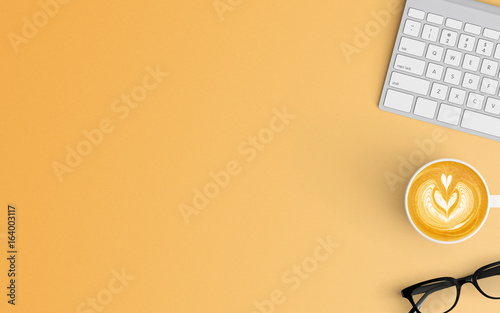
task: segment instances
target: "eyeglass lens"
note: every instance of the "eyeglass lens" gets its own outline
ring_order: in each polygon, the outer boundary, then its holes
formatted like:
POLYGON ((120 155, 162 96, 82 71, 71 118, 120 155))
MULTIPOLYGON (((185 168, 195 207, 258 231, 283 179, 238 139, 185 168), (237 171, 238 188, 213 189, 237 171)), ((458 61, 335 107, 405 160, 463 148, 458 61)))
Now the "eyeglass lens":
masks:
POLYGON ((445 280, 434 282, 416 288, 412 293, 413 300, 421 313, 443 313, 451 309, 456 302, 458 290, 453 281, 445 280))
POLYGON ((500 297, 500 264, 485 269, 479 272, 477 276, 477 283, 480 289, 487 295, 491 297, 498 298, 500 297))

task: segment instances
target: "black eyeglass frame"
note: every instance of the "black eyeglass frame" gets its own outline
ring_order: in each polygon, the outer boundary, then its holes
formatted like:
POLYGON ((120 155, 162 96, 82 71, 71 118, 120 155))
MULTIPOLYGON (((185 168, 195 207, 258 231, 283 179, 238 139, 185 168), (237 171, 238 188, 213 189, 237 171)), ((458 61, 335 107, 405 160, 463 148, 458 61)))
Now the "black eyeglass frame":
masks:
POLYGON ((452 307, 443 313, 450 312, 457 305, 460 295, 461 287, 466 283, 470 283, 484 296, 491 299, 500 299, 500 297, 492 297, 485 293, 478 284, 478 278, 480 274, 482 274, 481 279, 495 275, 500 275, 500 261, 498 261, 484 266, 478 269, 471 275, 458 279, 451 277, 442 277, 421 282, 408 287, 401 291, 402 297, 406 298, 411 304, 413 308, 409 313, 421 313, 419 309, 421 305, 419 302, 424 301, 427 295, 422 296, 422 298, 416 304, 413 299, 412 294, 417 290, 416 294, 425 293, 433 290, 432 292, 447 288, 454 286, 457 288, 457 293, 455 301, 452 307), (492 271, 488 273, 488 268, 492 268, 492 271), (426 287, 419 291, 418 288, 422 287, 426 287), (444 284, 447 282, 451 284, 444 284))

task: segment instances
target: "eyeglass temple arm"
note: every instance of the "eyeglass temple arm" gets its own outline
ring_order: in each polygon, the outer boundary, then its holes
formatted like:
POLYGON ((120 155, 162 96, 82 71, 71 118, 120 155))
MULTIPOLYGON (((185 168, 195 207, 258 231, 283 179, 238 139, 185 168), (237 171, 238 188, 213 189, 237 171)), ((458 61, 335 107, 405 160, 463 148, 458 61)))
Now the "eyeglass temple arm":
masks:
POLYGON ((423 297, 425 297, 429 294, 436 291, 453 286, 447 281, 443 281, 439 282, 427 285, 421 286, 413 290, 412 294, 415 295, 425 293, 423 297))
POLYGON ((496 275, 500 275, 500 266, 497 266, 490 269, 486 270, 481 273, 481 277, 479 278, 478 276, 478 279, 481 279, 489 277, 496 275))
MULTIPOLYGON (((419 310, 422 304, 429 295, 437 291, 447 288, 452 287, 448 281, 442 281, 444 282, 440 282, 428 285, 423 286, 416 288, 413 292, 414 295, 424 293, 424 294, 415 305, 419 310)), ((409 313, 416 313, 416 311, 413 307, 409 313)))

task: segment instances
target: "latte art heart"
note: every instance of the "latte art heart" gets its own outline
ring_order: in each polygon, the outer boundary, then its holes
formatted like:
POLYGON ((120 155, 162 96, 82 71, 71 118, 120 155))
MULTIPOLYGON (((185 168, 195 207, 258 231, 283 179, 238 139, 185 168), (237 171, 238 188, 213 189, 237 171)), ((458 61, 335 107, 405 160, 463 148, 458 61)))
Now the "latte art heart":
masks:
POLYGON ((406 201, 408 213, 413 223, 421 232, 430 237, 442 241, 454 241, 466 237, 479 228, 486 215, 488 207, 488 193, 483 181, 477 173, 462 163, 447 161, 442 161, 430 165, 419 172, 413 180, 408 190, 406 201))
MULTIPOLYGON (((421 199, 421 205, 425 212, 421 212, 421 214, 427 214, 432 220, 432 224, 442 228, 450 225, 451 224, 462 224, 467 217, 474 210, 474 199, 472 191, 467 186, 462 183, 457 183, 455 187, 451 192, 446 193, 444 198, 436 181, 428 181, 422 185, 417 194, 417 198, 421 199), (454 219, 458 222, 453 223, 454 219)), ((451 227, 457 227, 455 225, 451 227)))
POLYGON ((450 209, 456 201, 457 197, 457 193, 453 193, 449 200, 447 201, 444 199, 439 190, 436 190, 434 193, 434 198, 438 205, 445 210, 448 215, 449 208, 450 209))

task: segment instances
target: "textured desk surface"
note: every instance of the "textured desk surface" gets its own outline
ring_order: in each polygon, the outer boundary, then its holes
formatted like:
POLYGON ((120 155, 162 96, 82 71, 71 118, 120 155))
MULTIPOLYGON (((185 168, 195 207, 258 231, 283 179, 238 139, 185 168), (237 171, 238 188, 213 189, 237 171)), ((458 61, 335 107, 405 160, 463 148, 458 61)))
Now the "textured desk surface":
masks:
MULTIPOLYGON (((429 160, 446 157, 464 160, 481 171, 493 193, 500 193, 500 143, 383 112, 376 108, 404 2, 392 0, 360 1, 252 1, 240 0, 107 2, 95 4, 75 0, 64 4, 41 0, 20 4, 2 4, 0 66, 3 103, 0 107, 1 168, 1 206, 5 207, 0 223, 0 282, 4 291, 7 284, 7 205, 17 208, 16 306, 9 305, 7 295, 0 297, 1 312, 185 312, 283 312, 407 312, 410 306, 399 294, 405 286, 438 276, 465 276, 484 264, 500 260, 498 249, 500 210, 492 210, 484 227, 474 238, 456 245, 439 245, 421 238, 406 219, 402 198, 410 173, 429 160)), ((498 312, 500 303, 483 298, 469 286, 464 287, 457 311, 498 312)))

